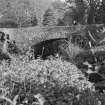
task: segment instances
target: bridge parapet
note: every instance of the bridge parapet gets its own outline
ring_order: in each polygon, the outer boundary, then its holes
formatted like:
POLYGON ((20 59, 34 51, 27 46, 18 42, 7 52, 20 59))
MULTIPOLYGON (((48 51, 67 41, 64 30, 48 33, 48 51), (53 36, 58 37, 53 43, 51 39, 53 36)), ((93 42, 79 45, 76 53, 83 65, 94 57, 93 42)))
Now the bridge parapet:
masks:
POLYGON ((16 41, 18 46, 22 48, 25 47, 27 48, 28 47, 33 44, 35 44, 45 40, 60 38, 65 38, 72 35, 70 34, 72 33, 76 33, 74 32, 80 31, 86 29, 86 27, 90 27, 88 28, 92 27, 97 26, 97 27, 101 25, 92 24, 94 25, 85 25, 69 26, 58 26, 42 27, 37 27, 21 28, 0 28, 0 31, 3 31, 7 33, 11 36, 11 40, 15 40, 16 41))

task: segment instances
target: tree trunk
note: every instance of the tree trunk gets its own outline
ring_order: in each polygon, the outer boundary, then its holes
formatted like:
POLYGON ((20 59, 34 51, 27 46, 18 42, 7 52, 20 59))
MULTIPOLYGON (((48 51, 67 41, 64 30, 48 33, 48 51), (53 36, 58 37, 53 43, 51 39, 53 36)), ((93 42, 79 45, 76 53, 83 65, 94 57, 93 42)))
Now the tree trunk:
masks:
POLYGON ((92 0, 90 0, 90 7, 88 15, 87 24, 94 24, 94 19, 95 7, 95 2, 92 0))

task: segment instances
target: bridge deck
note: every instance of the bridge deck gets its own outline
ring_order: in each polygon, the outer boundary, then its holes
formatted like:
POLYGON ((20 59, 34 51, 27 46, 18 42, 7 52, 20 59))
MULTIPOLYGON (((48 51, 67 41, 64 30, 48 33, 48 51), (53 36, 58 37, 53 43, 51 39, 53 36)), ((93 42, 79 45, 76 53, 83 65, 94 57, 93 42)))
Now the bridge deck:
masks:
MULTIPOLYGON (((75 26, 58 26, 42 27, 38 27, 22 28, 0 28, 0 31, 3 31, 10 34, 11 35, 11 39, 17 40, 16 41, 19 46, 23 48, 23 47, 27 47, 33 44, 33 43, 35 44, 40 42, 44 40, 54 39, 59 38, 66 38, 67 36, 66 32, 67 33, 70 33, 67 35, 71 35, 71 33, 73 33, 77 31, 85 29, 87 26, 88 25, 79 25, 75 26)), ((94 25, 91 25, 91 27, 94 26, 96 26, 96 24, 92 24, 94 25)), ((98 24, 97 26, 99 26, 98 24)))

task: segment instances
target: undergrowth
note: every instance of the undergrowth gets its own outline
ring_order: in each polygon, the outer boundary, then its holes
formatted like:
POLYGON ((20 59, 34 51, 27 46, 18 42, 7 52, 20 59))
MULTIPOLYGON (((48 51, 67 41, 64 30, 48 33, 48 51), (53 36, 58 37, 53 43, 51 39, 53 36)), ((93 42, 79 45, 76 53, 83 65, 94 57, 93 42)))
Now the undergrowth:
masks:
POLYGON ((93 84, 92 84, 88 81, 86 79, 82 73, 82 72, 77 69, 76 66, 71 63, 64 61, 63 62, 60 58, 56 59, 45 60, 45 61, 39 59, 30 61, 27 57, 21 58, 18 57, 13 59, 10 66, 7 65, 6 62, 3 62, 0 66, 0 104, 3 105, 50 105, 105 105, 103 104, 105 101, 104 97, 104 93, 102 97, 98 92, 93 91, 93 84))

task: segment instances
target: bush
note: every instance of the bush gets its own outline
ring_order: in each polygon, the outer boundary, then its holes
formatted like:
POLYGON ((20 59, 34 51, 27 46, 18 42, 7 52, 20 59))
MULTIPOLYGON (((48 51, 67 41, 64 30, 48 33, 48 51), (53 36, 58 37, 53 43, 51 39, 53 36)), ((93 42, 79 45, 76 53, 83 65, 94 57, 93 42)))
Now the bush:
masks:
POLYGON ((59 104, 68 105, 72 104, 73 105, 88 105, 86 104, 94 105, 98 105, 103 102, 105 102, 104 99, 104 94, 100 94, 92 90, 92 84, 86 80, 86 79, 82 73, 82 72, 77 69, 76 66, 71 63, 64 61, 63 63, 60 58, 58 59, 53 60, 53 59, 44 61, 39 59, 30 61, 29 62, 28 57, 25 56, 24 58, 20 56, 20 57, 14 59, 9 67, 6 64, 6 62, 2 62, 2 65, 0 65, 0 104, 3 105, 7 103, 11 103, 15 105, 25 104, 29 104, 33 105, 37 103, 37 104, 42 105, 46 103, 46 104, 59 105, 59 104), (36 100, 37 98, 37 102, 36 100))
MULTIPOLYGON (((21 103, 26 99, 24 98, 21 99, 21 97, 25 97, 29 99, 26 100, 30 100, 29 96, 36 96, 37 98, 37 94, 39 96, 40 94, 44 96, 45 99, 50 101, 50 103, 62 103, 63 98, 62 95, 64 95, 66 99, 66 93, 62 91, 66 91, 65 87, 69 87, 71 95, 75 93, 72 93, 72 87, 75 87, 73 91, 74 92, 79 92, 83 91, 88 88, 91 89, 92 84, 86 80, 86 79, 82 73, 82 72, 77 69, 73 64, 67 62, 63 62, 59 59, 53 60, 45 60, 47 61, 39 60, 40 59, 36 60, 29 61, 27 57, 24 58, 24 59, 20 57, 21 58, 17 57, 19 58, 14 58, 14 59, 9 67, 8 66, 4 61, 2 64, 1 66, 0 64, 0 84, 1 96, 4 96, 1 98, 0 96, 0 99, 7 97, 10 99, 9 102, 14 99, 17 103, 21 103), (61 93, 62 92, 64 93, 61 93)), ((68 94, 67 99, 64 100, 66 100, 70 103, 69 97, 71 97, 72 102, 74 98, 68 94)), ((33 100, 35 99, 33 98, 32 98, 33 100)), ((31 101, 32 103, 32 100, 31 101)))

